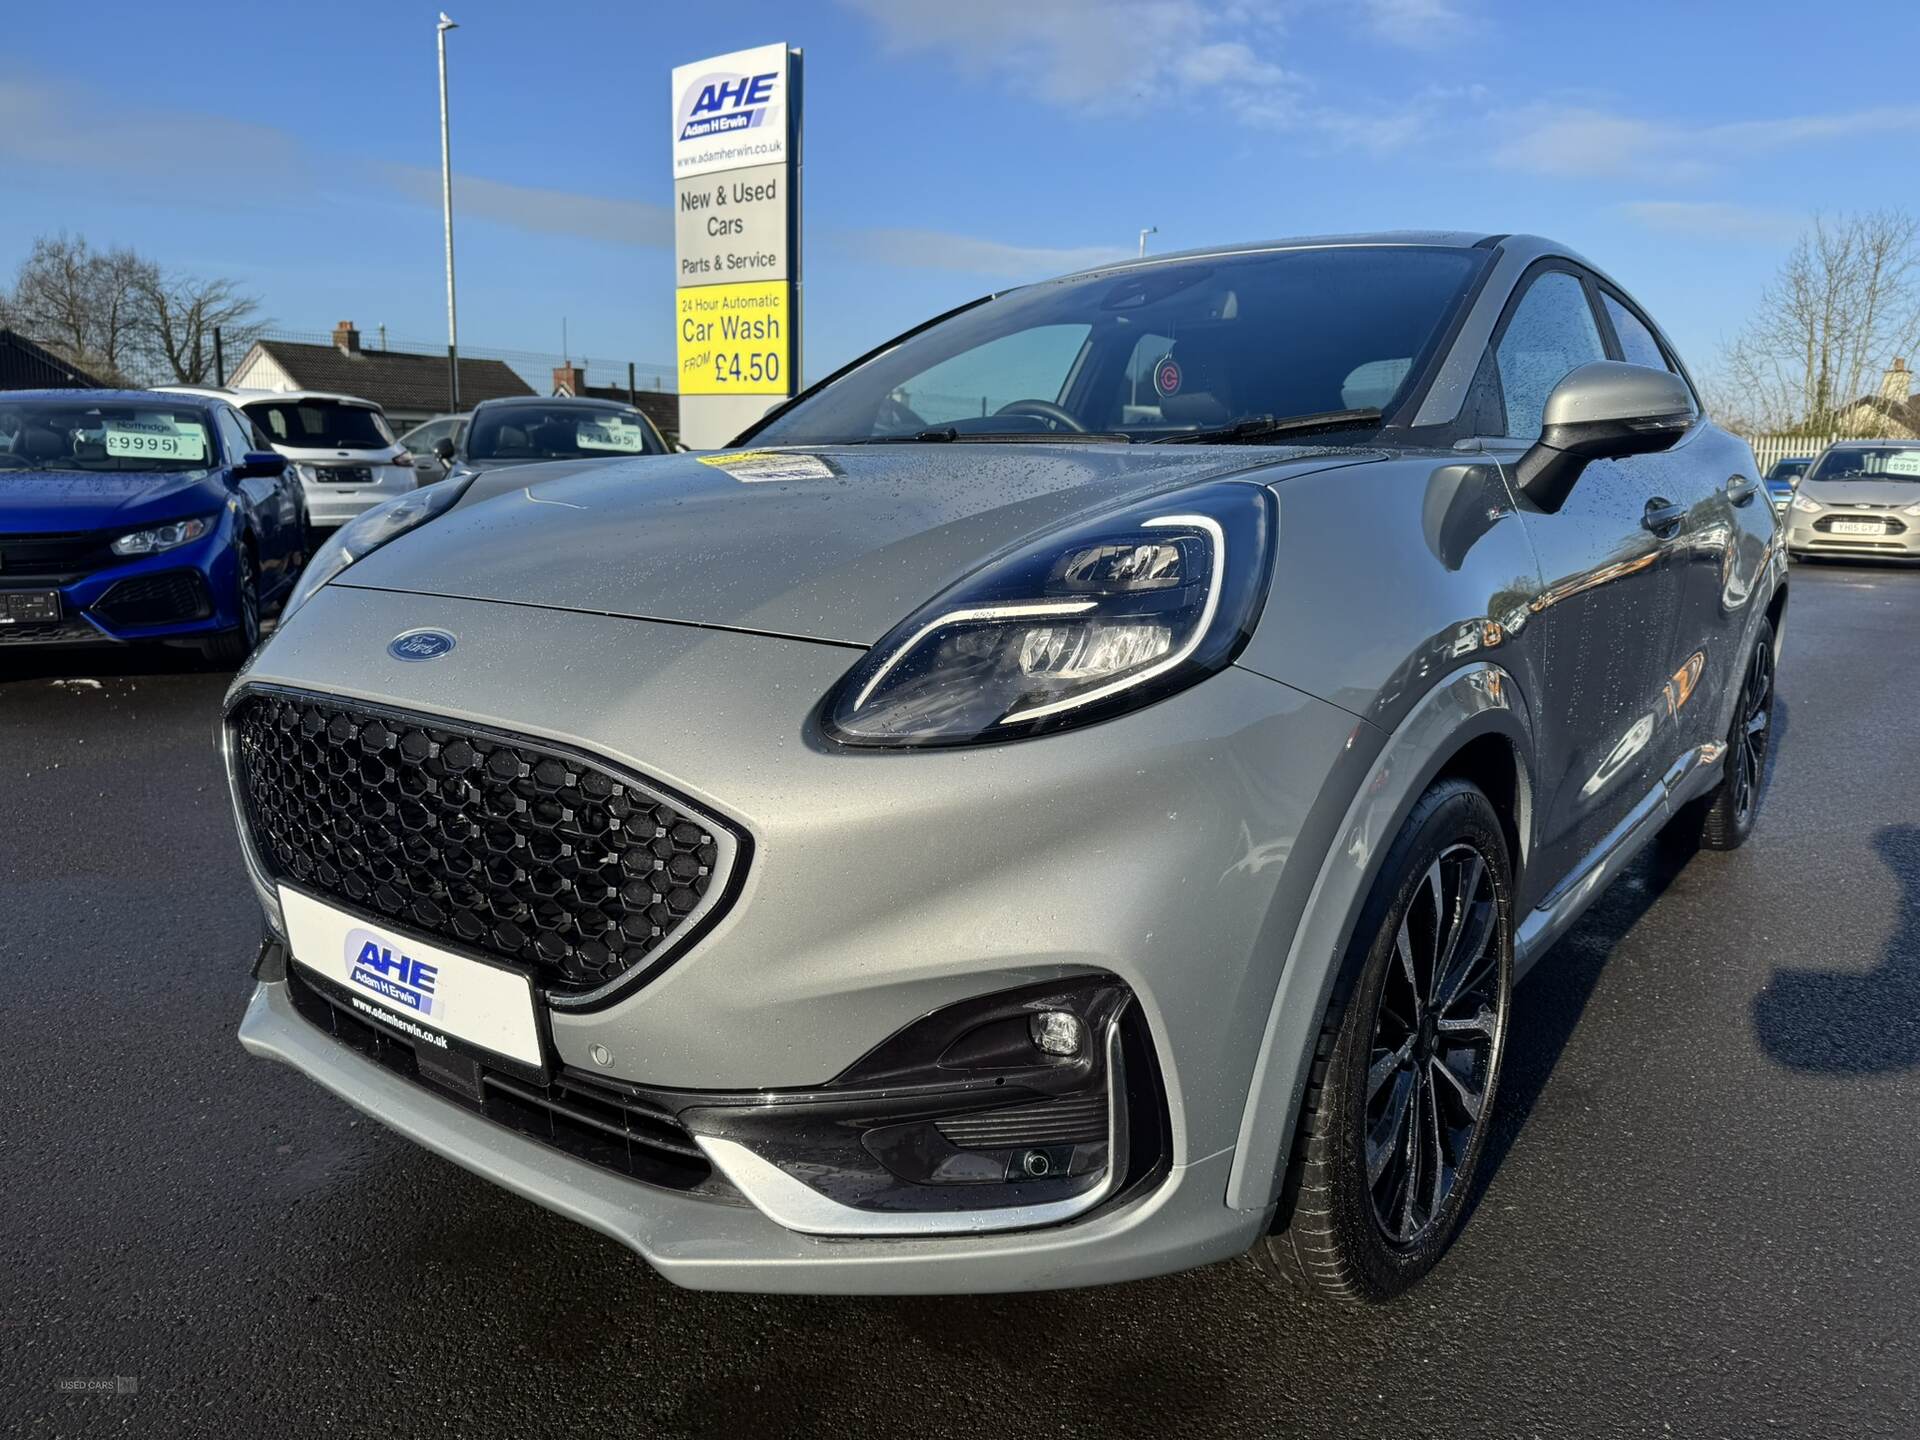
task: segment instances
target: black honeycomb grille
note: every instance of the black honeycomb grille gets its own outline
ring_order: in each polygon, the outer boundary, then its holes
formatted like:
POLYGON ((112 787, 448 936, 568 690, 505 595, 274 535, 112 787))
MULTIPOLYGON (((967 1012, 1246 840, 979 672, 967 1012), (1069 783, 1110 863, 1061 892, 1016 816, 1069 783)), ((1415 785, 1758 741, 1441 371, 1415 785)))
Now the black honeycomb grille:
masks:
POLYGON ((425 717, 383 713, 310 697, 257 694, 242 698, 229 715, 256 851, 275 876, 421 930, 529 967, 548 994, 563 996, 595 990, 640 965, 687 926, 715 885, 723 847, 712 825, 574 754, 425 717))

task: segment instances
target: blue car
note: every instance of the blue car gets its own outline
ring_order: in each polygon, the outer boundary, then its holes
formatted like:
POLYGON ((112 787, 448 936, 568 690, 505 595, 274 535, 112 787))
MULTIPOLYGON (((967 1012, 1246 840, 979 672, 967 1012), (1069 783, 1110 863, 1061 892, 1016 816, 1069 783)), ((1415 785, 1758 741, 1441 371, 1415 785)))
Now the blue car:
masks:
POLYGON ((14 646, 107 645, 154 642, 196 647, 217 664, 238 664, 259 639, 261 617, 292 588, 309 552, 299 481, 245 416, 220 399, 138 391, 65 390, 0 392, 0 651, 14 646))

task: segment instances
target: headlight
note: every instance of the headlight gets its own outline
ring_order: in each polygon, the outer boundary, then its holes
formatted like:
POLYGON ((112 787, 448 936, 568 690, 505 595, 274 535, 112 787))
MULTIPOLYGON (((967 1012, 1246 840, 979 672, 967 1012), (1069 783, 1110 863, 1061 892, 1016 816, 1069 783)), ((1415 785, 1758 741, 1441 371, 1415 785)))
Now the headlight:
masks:
POLYGON ((1911 517, 1920 517, 1920 502, 1904 507, 1901 513, 1911 517))
POLYGON ((124 556, 146 555, 172 549, 199 539, 211 532, 217 519, 202 517, 174 522, 129 533, 114 540, 110 548, 114 554, 124 556))
POLYGON ((282 611, 282 623, 316 592, 359 559, 449 508, 465 490, 465 483, 443 483, 427 489, 418 489, 366 510, 338 530, 318 548, 300 576, 282 611))
POLYGON ((311 464, 302 462, 296 462, 289 466, 296 478, 303 483, 318 483, 319 479, 317 467, 311 464))
POLYGON ((1256 484, 1219 482, 1140 505, 1023 547, 991 563, 895 627, 847 674, 825 702, 822 721, 830 737, 852 745, 927 746, 992 743, 1102 719, 1152 703, 1227 666, 1248 639, 1267 588, 1275 518, 1272 494, 1256 484))
POLYGON ((1805 513, 1818 513, 1825 507, 1801 494, 1796 493, 1791 502, 1791 509, 1805 513))

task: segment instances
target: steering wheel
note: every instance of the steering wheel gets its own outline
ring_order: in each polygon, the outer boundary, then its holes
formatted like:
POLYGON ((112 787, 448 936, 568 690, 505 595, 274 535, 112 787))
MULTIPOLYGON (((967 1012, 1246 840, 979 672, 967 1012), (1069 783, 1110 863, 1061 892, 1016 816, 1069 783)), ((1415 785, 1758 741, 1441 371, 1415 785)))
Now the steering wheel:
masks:
POLYGON ((995 412, 996 416, 1028 416, 1050 422, 1054 428, 1081 434, 1088 433, 1087 428, 1077 417, 1057 404, 1039 399, 1023 399, 1008 403, 995 412))

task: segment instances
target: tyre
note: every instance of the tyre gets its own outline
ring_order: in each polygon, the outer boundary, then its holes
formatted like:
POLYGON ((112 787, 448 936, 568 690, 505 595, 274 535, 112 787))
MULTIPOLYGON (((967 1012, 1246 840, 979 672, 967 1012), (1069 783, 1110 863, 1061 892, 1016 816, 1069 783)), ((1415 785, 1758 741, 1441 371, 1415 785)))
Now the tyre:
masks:
POLYGON ((260 604, 257 567, 249 544, 242 544, 236 552, 236 602, 241 624, 218 634, 202 644, 203 653, 208 661, 223 668, 237 666, 250 654, 260 638, 260 604))
POLYGON ((1465 781, 1446 779, 1421 796, 1387 857, 1351 943, 1344 1000, 1337 999, 1322 1033, 1301 1119, 1287 1189, 1295 1197, 1287 1228, 1257 1245, 1255 1257, 1265 1268, 1286 1270, 1329 1298, 1352 1302, 1387 1301, 1428 1273, 1457 1232, 1486 1144, 1506 1037, 1512 982, 1512 873, 1508 845, 1498 816, 1482 791, 1465 781))
POLYGON ((1752 833, 1761 799, 1770 739, 1776 668, 1774 631, 1770 621, 1763 618, 1753 639, 1728 739, 1721 781, 1712 791, 1681 810, 1667 828, 1681 841, 1712 850, 1733 850, 1745 843, 1752 833))

